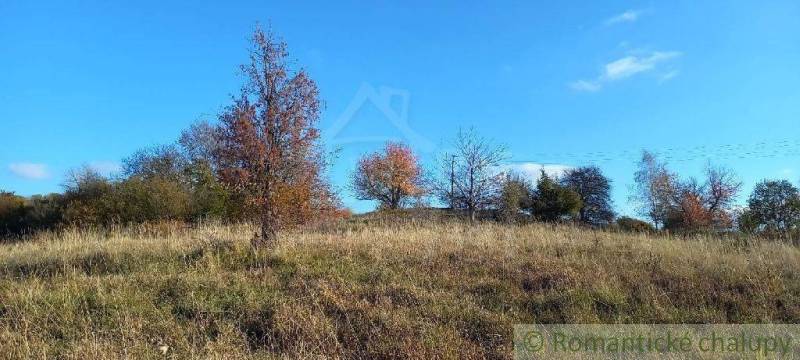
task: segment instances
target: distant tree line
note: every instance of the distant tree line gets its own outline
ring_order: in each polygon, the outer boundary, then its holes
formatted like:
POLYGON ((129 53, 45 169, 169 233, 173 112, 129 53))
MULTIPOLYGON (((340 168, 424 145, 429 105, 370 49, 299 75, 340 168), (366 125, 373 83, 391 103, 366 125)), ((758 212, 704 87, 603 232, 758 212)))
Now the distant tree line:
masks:
MULTIPOLYGON (((442 153, 436 166, 427 172, 410 147, 402 143, 388 142, 383 149, 362 156, 350 180, 350 189, 358 199, 377 201, 379 210, 429 206, 429 199, 436 199, 471 220, 488 219, 511 223, 531 222, 574 223, 597 228, 613 228, 636 232, 669 231, 675 233, 739 232, 772 237, 796 237, 800 231, 800 191, 787 180, 766 180, 757 184, 745 207, 735 206, 742 184, 731 170, 707 165, 703 179, 682 179, 654 154, 645 151, 637 167, 631 200, 648 222, 628 217, 616 217, 611 199, 612 182, 595 166, 571 168, 560 174, 542 173, 534 178, 503 170, 505 148, 479 136, 473 129, 456 134, 451 151, 442 153)), ((253 134, 236 135, 230 131, 247 131, 246 123, 226 123, 224 119, 217 125, 199 121, 186 129, 175 143, 144 148, 124 159, 120 173, 108 178, 87 166, 68 172, 63 193, 23 197, 0 190, 0 234, 11 235, 66 226, 101 226, 159 221, 196 222, 206 220, 265 222, 263 208, 267 206, 283 228, 346 217, 348 213, 322 175, 325 165, 321 153, 316 150, 290 166, 305 170, 301 175, 289 169, 275 177, 269 205, 265 205, 263 180, 253 180, 251 166, 268 162, 255 152, 241 155, 246 141, 260 144, 262 140, 245 140, 253 134)), ((278 227, 266 229, 269 237, 278 227)), ((255 238, 264 241, 263 233, 255 238)))
POLYGON ((427 203, 418 198, 435 197, 452 209, 462 211, 471 220, 490 218, 506 222, 523 222, 527 221, 577 223, 597 228, 614 228, 636 232, 666 231, 684 234, 737 232, 773 237, 797 236, 800 231, 800 196, 797 188, 787 181, 766 180, 758 184, 744 208, 735 204, 743 185, 731 169, 706 165, 703 179, 682 179, 654 154, 644 151, 634 176, 635 183, 631 200, 648 222, 628 217, 616 217, 611 199, 611 182, 597 166, 587 166, 568 169, 562 174, 549 174, 543 171, 535 179, 502 170, 502 163, 506 159, 504 147, 479 136, 474 130, 459 131, 452 144, 452 150, 441 154, 433 174, 426 175, 413 152, 408 146, 396 143, 387 144, 386 149, 363 157, 351 178, 351 188, 360 200, 377 200, 379 208, 394 209, 410 204, 407 200, 416 199, 416 203, 427 203))
POLYGON ((736 201, 741 189, 741 183, 730 169, 708 165, 705 170, 705 178, 701 181, 693 178, 683 179, 668 169, 667 165, 652 153, 644 152, 635 175, 636 184, 632 200, 639 205, 640 214, 649 218, 656 227, 665 230, 685 232, 704 232, 708 231, 723 232, 738 231, 772 237, 796 237, 800 232, 800 191, 787 180, 765 180, 758 183, 749 197, 745 207, 736 207, 736 201))
MULTIPOLYGON (((244 221, 260 221, 259 205, 253 194, 230 183, 222 176, 221 163, 212 154, 219 151, 209 147, 217 146, 217 136, 219 129, 205 122, 200 122, 185 131, 177 143, 150 147, 140 150, 123 160, 121 173, 108 177, 87 166, 69 171, 64 184, 64 192, 59 194, 38 195, 27 198, 4 191, 0 192, 0 234, 12 235, 67 226, 102 226, 148 222, 167 221, 196 222, 210 220, 233 222, 244 221)), ((304 197, 294 192, 302 189, 288 187, 277 191, 277 202, 273 205, 286 227, 343 216, 346 212, 342 208, 337 197, 327 188, 322 194, 314 190, 313 195, 304 197)))
POLYGON ((377 201, 380 208, 395 209, 407 204, 413 199, 418 203, 427 204, 419 198, 434 197, 451 209, 463 212, 470 221, 489 218, 509 222, 535 221, 550 222, 578 222, 597 227, 608 226, 613 223, 615 215, 610 197, 611 183, 597 167, 584 167, 569 170, 557 179, 543 171, 535 182, 513 172, 502 171, 502 162, 506 159, 505 147, 479 136, 474 129, 459 131, 452 144, 452 150, 441 154, 434 173, 426 173, 411 149, 404 144, 388 143, 384 151, 367 155, 361 159, 351 178, 351 189, 359 199, 377 201))

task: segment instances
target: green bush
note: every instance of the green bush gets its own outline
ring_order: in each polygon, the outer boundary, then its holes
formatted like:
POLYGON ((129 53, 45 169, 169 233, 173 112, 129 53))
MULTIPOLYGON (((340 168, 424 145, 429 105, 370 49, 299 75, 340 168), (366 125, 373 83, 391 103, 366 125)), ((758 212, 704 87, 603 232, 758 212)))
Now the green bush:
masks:
POLYGON ((123 223, 138 223, 150 221, 179 220, 188 220, 190 195, 182 186, 172 179, 159 177, 146 178, 134 177, 114 184, 113 193, 113 212, 116 222, 123 223))
POLYGON ((35 195, 26 200, 24 223, 28 229, 33 230, 52 229, 57 227, 62 221, 64 201, 62 194, 53 193, 48 195, 35 195))
POLYGON ((238 206, 236 202, 232 200, 230 192, 216 178, 210 165, 205 162, 194 162, 186 169, 190 179, 190 193, 189 217, 194 221, 210 218, 215 219, 229 219, 236 218, 232 215, 236 212, 234 208, 238 206))
POLYGON ((24 230, 25 226, 24 222, 25 208, 25 199, 10 192, 0 191, 0 235, 11 235, 18 234, 24 230))
POLYGON ((531 202, 531 212, 534 218, 541 221, 553 222, 577 219, 583 204, 578 193, 571 189, 562 185, 555 181, 542 170, 542 174, 531 202))
POLYGON ((114 211, 113 196, 114 186, 113 182, 87 167, 70 172, 65 186, 64 201, 64 208, 62 218, 64 223, 72 225, 91 225, 110 224, 114 219, 114 211))
POLYGON ((744 232, 751 233, 759 233, 766 236, 775 237, 789 236, 793 233, 800 232, 800 190, 786 180, 774 181, 767 180, 757 184, 748 201, 748 206, 739 217, 739 229, 744 232))
POLYGON ((655 227, 651 224, 647 222, 629 217, 620 217, 616 223, 619 230, 628 232, 641 233, 652 233, 656 232, 655 227))
POLYGON ((506 222, 516 222, 524 219, 526 215, 522 210, 529 207, 532 192, 531 185, 521 177, 512 175, 507 178, 502 185, 500 192, 499 200, 497 206, 497 216, 498 220, 506 222))
POLYGON ((27 199, 10 192, 4 192, 0 191, 0 236, 16 236, 44 229, 52 229, 59 225, 61 221, 63 201, 61 195, 57 194, 43 195, 35 195, 27 199))

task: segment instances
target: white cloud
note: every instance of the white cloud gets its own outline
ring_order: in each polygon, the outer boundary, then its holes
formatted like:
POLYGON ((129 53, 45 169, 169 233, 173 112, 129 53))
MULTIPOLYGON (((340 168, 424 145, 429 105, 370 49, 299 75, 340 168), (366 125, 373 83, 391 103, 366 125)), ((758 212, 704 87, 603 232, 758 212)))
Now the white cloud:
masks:
MULTIPOLYGON (((578 80, 569 84, 573 90, 594 92, 600 90, 605 84, 621 80, 632 77, 636 75, 652 71, 656 69, 662 64, 681 56, 682 52, 672 51, 657 51, 644 55, 629 55, 606 64, 602 67, 601 72, 594 80, 578 80)), ((665 81, 677 75, 677 70, 674 70, 662 76, 661 81, 665 81)))
POLYGON ((602 87, 602 85, 595 81, 579 80, 569 84, 573 90, 591 92, 599 91, 602 87))
POLYGON ((609 18, 604 21, 604 25, 612 25, 620 23, 633 22, 637 21, 644 12, 641 10, 627 10, 627 11, 609 18))
POLYGON ((571 166, 559 164, 541 164, 530 162, 522 163, 503 165, 499 168, 499 172, 504 172, 517 174, 533 182, 537 181, 540 177, 543 169, 548 175, 555 177, 559 177, 572 168, 571 166))
POLYGON ((643 61, 636 57, 632 56, 628 56, 606 64, 604 67, 603 77, 610 81, 626 78, 641 72, 651 70, 654 65, 650 62, 643 61))
POLYGON ((659 63, 676 58, 682 53, 673 51, 671 52, 654 52, 650 55, 645 57, 628 56, 609 63, 604 66, 604 71, 601 77, 609 81, 614 81, 630 77, 639 73, 646 72, 654 69, 659 63))
POLYGON ((109 175, 118 172, 122 169, 120 164, 116 162, 110 161, 94 161, 89 163, 89 167, 101 174, 108 176, 109 175))
POLYGON ((28 163, 13 163, 9 165, 9 170, 15 175, 19 177, 31 180, 40 180, 45 179, 49 177, 49 173, 46 164, 28 163))
POLYGON ((669 80, 675 77, 679 74, 679 71, 677 70, 672 70, 663 74, 659 77, 659 83, 661 83, 669 80))

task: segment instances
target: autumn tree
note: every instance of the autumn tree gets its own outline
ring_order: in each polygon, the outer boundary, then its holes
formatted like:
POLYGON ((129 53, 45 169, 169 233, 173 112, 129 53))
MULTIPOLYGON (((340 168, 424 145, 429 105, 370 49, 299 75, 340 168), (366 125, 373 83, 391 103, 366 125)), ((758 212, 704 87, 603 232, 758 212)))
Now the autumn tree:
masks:
POLYGON ((615 214, 612 205, 611 197, 610 193, 611 189, 611 180, 606 177, 598 167, 593 166, 568 169, 560 179, 562 185, 572 190, 578 194, 582 203, 578 216, 578 220, 585 224, 593 226, 606 226, 613 222, 615 214))
POLYGON ((382 208, 395 209, 402 207, 411 199, 422 197, 425 193, 425 186, 422 171, 417 157, 409 147, 403 144, 390 142, 386 144, 383 150, 362 157, 358 162, 356 169, 351 178, 350 188, 359 200, 377 200, 382 208))
POLYGON ((239 94, 220 116, 219 147, 214 153, 221 180, 254 207, 260 219, 260 234, 252 242, 255 247, 271 244, 281 226, 311 222, 322 213, 336 208, 339 203, 324 176, 325 156, 321 148, 319 131, 316 127, 320 113, 320 103, 317 85, 302 68, 296 69, 289 63, 286 43, 271 33, 256 29, 253 35, 249 64, 241 66, 246 80, 239 94))
POLYGON ((684 183, 676 185, 674 198, 663 224, 665 229, 677 231, 692 232, 700 231, 709 229, 712 225, 712 214, 706 206, 704 195, 705 190, 695 179, 691 179, 684 183))
POLYGON ((733 207, 741 186, 734 172, 726 168, 707 164, 705 171, 705 181, 701 183, 695 179, 683 180, 667 169, 666 164, 662 162, 652 153, 645 151, 636 171, 633 200, 639 207, 640 213, 651 219, 656 226, 671 230, 688 231, 726 230, 733 226, 734 211, 733 207))
POLYGON ((634 176, 635 183, 631 200, 637 207, 640 214, 647 217, 655 224, 657 228, 661 226, 666 222, 677 194, 676 189, 676 176, 667 169, 666 164, 662 162, 652 153, 644 151, 634 176))
POLYGON ((475 221, 477 212, 493 205, 503 180, 503 175, 498 172, 498 166, 506 157, 505 146, 495 144, 488 140, 479 136, 473 129, 459 131, 453 144, 454 151, 442 154, 440 161, 440 175, 436 183, 436 189, 442 201, 449 204, 455 209, 466 210, 471 221, 475 221))
POLYGON ((677 179, 673 180, 673 197, 664 226, 666 228, 671 230, 692 232, 713 230, 720 231, 729 229, 733 226, 734 218, 734 203, 741 187, 741 183, 733 171, 723 167, 719 167, 708 164, 705 170, 705 179, 702 183, 693 178, 685 181, 677 179))
POLYGON ((706 180, 703 189, 702 199, 709 216, 711 226, 718 230, 731 228, 734 222, 735 212, 734 206, 742 186, 742 183, 733 170, 708 164, 705 171, 706 180))

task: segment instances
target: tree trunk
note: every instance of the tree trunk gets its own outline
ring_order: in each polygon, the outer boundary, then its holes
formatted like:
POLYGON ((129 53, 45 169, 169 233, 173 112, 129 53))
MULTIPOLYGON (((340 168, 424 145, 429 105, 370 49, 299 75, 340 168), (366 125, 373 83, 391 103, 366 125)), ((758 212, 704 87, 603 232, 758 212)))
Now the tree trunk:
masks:
POLYGON ((251 245, 255 248, 263 248, 261 247, 269 248, 273 246, 276 236, 276 232, 274 229, 274 227, 267 223, 261 223, 261 233, 253 239, 252 238, 251 245))
POLYGON ((394 210, 399 209, 400 207, 400 201, 401 197, 400 194, 400 190, 396 189, 392 190, 391 189, 390 202, 390 208, 394 210))
POLYGON ((476 220, 476 211, 474 207, 471 207, 470 206, 469 211, 470 222, 474 223, 476 220))
POLYGON ((273 246, 274 241, 276 237, 277 231, 276 217, 269 203, 266 203, 262 211, 260 229, 260 234, 256 236, 252 239, 251 244, 254 248, 260 248, 264 247, 268 248, 273 246))

